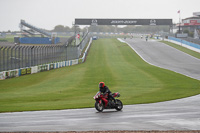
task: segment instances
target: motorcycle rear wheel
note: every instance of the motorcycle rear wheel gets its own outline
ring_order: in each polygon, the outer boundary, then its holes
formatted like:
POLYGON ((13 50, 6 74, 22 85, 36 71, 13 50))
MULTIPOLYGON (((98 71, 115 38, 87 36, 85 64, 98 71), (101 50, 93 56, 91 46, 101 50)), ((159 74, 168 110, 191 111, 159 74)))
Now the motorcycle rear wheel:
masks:
POLYGON ((100 104, 97 100, 95 103, 95 107, 97 111, 102 112, 104 109, 103 103, 100 104))
POLYGON ((123 107, 123 103, 118 99, 116 99, 116 104, 115 109, 118 111, 122 110, 123 107))

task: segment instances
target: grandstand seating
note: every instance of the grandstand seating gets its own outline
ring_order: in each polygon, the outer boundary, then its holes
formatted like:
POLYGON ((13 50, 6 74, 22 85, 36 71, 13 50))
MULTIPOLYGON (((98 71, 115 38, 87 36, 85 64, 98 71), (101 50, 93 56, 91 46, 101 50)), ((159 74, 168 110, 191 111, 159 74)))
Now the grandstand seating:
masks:
MULTIPOLYGON (((46 37, 51 37, 51 33, 49 33, 43 30, 32 25, 25 22, 25 20, 21 20, 21 24, 20 22, 21 26, 24 26, 30 28, 30 29, 40 33, 43 35, 48 36, 46 37)), ((24 31, 27 32, 27 31, 28 30, 24 31)))

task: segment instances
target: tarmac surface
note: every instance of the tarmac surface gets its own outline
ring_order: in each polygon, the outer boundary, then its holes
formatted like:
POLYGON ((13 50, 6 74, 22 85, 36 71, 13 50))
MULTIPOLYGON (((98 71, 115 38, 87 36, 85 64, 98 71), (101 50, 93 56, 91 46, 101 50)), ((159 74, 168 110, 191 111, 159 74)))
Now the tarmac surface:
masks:
POLYGON ((10 42, 0 42, 0 47, 1 47, 4 46, 2 47, 9 46, 15 46, 15 44, 10 42))
MULTIPOLYGON (((200 95, 190 97, 176 100, 157 103, 148 104, 128 105, 124 106, 123 110, 118 112, 114 110, 106 110, 102 113, 98 113, 95 108, 77 109, 62 110, 44 111, 17 112, 13 113, 0 113, 0 132, 7 131, 5 132, 22 131, 95 131, 118 130, 161 130, 165 131, 172 130, 200 130, 200 95)), ((140 56, 151 64, 157 65, 166 69, 169 69, 196 79, 200 80, 200 60, 193 57, 177 50, 162 43, 156 41, 150 40, 147 43, 145 40, 137 39, 126 39, 130 46, 133 47, 140 56)))
POLYGON ((141 39, 126 39, 125 41, 134 49, 141 58, 150 64, 176 72, 187 76, 192 78, 200 80, 200 59, 196 58, 185 53, 174 48, 163 43, 159 42, 155 40, 151 40, 145 41, 141 39))

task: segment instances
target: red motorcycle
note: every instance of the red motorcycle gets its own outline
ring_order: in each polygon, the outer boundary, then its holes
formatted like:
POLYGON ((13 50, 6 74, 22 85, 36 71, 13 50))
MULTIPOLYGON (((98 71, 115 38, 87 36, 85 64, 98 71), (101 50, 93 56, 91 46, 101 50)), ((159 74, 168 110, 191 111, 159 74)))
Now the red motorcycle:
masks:
MULTIPOLYGON (((109 99, 108 98, 108 94, 103 95, 103 93, 102 95, 100 91, 98 92, 97 93, 93 98, 97 101, 95 103, 95 107, 97 111, 101 112, 105 109, 117 109, 115 110, 120 111, 123 107, 123 106, 122 102, 118 99, 115 100, 117 102, 112 101, 114 100, 109 99)), ((120 95, 117 91, 116 93, 113 93, 112 95, 114 98, 119 97, 120 97, 120 95)))

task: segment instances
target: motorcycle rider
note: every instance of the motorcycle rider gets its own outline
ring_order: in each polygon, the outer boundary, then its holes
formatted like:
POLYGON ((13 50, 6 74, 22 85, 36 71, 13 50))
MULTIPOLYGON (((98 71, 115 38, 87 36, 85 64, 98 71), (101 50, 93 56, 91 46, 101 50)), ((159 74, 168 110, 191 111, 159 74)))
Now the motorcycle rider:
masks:
POLYGON ((146 37, 146 41, 148 41, 148 34, 146 37))
POLYGON ((99 85, 99 90, 102 94, 103 92, 103 96, 104 95, 108 93, 108 101, 110 99, 114 101, 116 104, 116 101, 114 97, 113 97, 111 92, 107 86, 106 87, 104 82, 100 82, 99 85))

